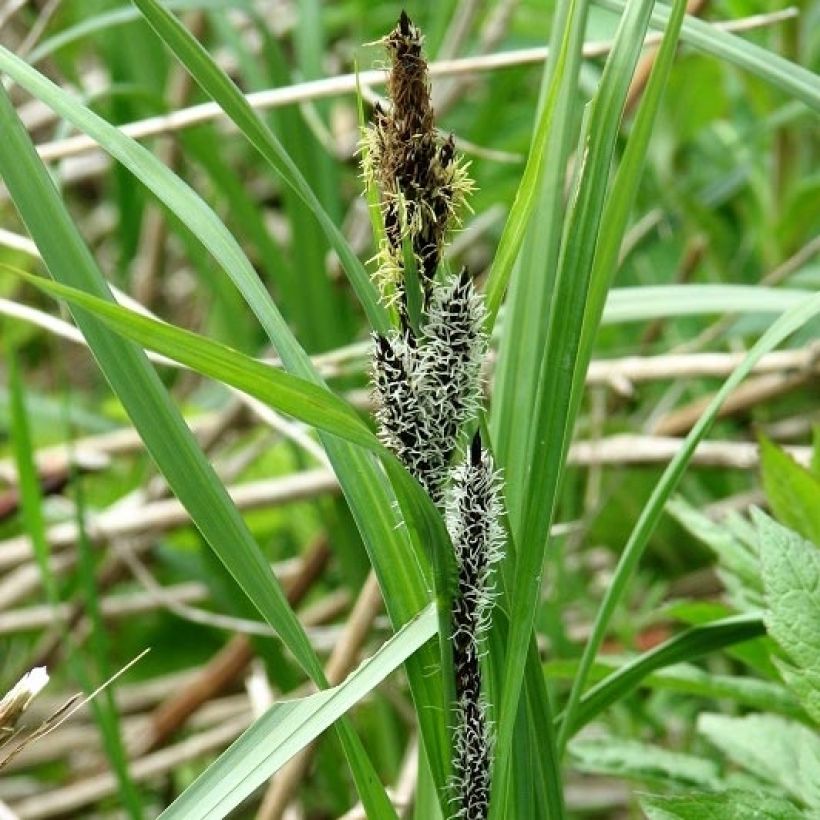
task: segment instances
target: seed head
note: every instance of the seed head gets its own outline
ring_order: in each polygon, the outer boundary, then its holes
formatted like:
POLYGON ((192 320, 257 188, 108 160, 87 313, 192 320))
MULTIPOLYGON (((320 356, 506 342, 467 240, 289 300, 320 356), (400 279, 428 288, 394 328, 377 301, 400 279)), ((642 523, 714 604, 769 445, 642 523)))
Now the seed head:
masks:
POLYGON ((375 107, 373 121, 364 138, 362 166, 366 177, 378 186, 385 233, 378 255, 379 267, 377 278, 384 294, 392 293, 399 296, 399 305, 403 304, 403 242, 408 239, 420 276, 424 303, 429 298, 448 229, 459 222, 459 214, 472 187, 465 164, 456 153, 452 137, 442 138, 435 129, 427 65, 422 52, 423 36, 403 12, 396 28, 381 41, 387 51, 391 65, 388 81, 388 92, 393 106, 388 113, 379 106, 375 107))

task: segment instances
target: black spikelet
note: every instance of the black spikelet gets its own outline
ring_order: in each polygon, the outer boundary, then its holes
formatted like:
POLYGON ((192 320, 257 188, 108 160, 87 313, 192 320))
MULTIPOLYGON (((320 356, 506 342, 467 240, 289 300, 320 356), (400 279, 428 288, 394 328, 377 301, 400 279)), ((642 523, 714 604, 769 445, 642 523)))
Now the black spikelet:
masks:
POLYGON ((439 469, 439 460, 426 441, 427 422, 423 401, 419 394, 414 340, 409 332, 401 334, 394 331, 387 336, 374 334, 373 380, 380 440, 393 452, 431 496, 438 491, 436 474, 439 469))
POLYGON ((454 790, 457 809, 453 816, 470 820, 485 820, 489 805, 491 757, 491 733, 481 692, 481 674, 480 661, 482 636, 488 625, 489 615, 494 599, 493 581, 494 565, 500 560, 504 534, 500 525, 501 503, 498 477, 489 454, 482 450, 480 437, 477 433, 464 460, 453 472, 453 480, 447 497, 446 518, 458 565, 458 590, 453 602, 452 614, 456 696, 457 700, 456 751, 454 762, 454 790))
POLYGON ((376 336, 373 373, 380 437, 424 487, 437 505, 443 503, 443 492, 461 426, 477 412, 480 396, 480 367, 486 348, 486 335, 483 328, 486 312, 466 270, 450 281, 435 285, 426 322, 419 340, 415 338, 409 328, 383 336, 376 336))
POLYGON ((452 457, 456 444, 458 433, 464 423, 476 414, 480 401, 480 368, 488 344, 484 327, 486 310, 481 299, 476 292, 469 272, 464 268, 459 276, 434 288, 429 305, 427 322, 423 330, 419 370, 422 376, 424 386, 423 390, 429 434, 440 442, 437 447, 443 454, 445 469, 452 457))

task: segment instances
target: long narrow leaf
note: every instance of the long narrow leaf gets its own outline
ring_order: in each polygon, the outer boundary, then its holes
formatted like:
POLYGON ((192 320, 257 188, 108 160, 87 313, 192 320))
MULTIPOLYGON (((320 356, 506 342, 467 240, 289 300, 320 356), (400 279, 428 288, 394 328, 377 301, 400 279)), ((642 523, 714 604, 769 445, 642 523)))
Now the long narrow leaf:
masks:
MULTIPOLYGON (((781 89, 789 96, 802 101, 816 111, 820 112, 820 78, 805 68, 734 34, 718 29, 695 17, 687 15, 684 22, 681 37, 685 43, 736 65, 781 89)), ((668 9, 658 3, 652 15, 651 24, 654 28, 664 29, 668 24, 670 13, 668 9)), ((597 4, 620 13, 628 5, 624 0, 596 0, 597 4)))
POLYGON ((511 597, 511 627, 500 710, 495 771, 503 773, 509 764, 513 728, 512 721, 519 700, 529 642, 538 604, 545 551, 573 423, 571 404, 573 367, 578 350, 593 257, 625 97, 639 56, 652 5, 651 0, 631 4, 624 15, 591 108, 587 140, 580 158, 581 171, 565 225, 554 295, 551 304, 547 346, 542 360, 534 436, 527 474, 528 493, 523 507, 524 513, 511 597))
MULTIPOLYGON (((741 615, 690 628, 623 666, 590 689, 580 701, 572 724, 567 730, 569 738, 610 705, 623 698, 633 691, 653 672, 674 664, 693 660, 706 654, 765 634, 765 626, 760 615, 741 615)), ((564 720, 564 714, 556 716, 556 724, 564 720)))
POLYGON ((802 303, 813 295, 813 291, 798 289, 742 285, 690 284, 616 288, 609 292, 603 316, 603 324, 617 324, 663 317, 733 313, 781 313, 802 303))
MULTIPOLYGON (((493 264, 487 288, 490 322, 496 317, 509 281, 513 279, 499 345, 499 360, 491 418, 494 449, 505 474, 505 492, 511 543, 520 536, 520 520, 526 489, 526 454, 535 429, 533 424, 541 358, 547 331, 544 320, 552 297, 561 232, 566 161, 572 146, 578 100, 577 88, 589 3, 585 0, 566 0, 557 4, 552 23, 550 53, 558 56, 545 64, 539 111, 526 167, 493 264)), ((524 682, 529 708, 520 703, 516 721, 529 727, 527 732, 516 732, 510 752, 511 766, 496 768, 494 812, 501 807, 518 815, 531 810, 526 789, 514 788, 510 774, 525 771, 531 753, 528 732, 538 747, 543 782, 539 810, 552 820, 564 817, 563 790, 546 685, 536 670, 529 670, 524 682)), ((505 663, 506 639, 501 652, 496 652, 491 660, 501 669, 505 663)), ((511 609, 508 584, 504 584, 503 606, 511 609)), ((526 667, 533 665, 529 653, 526 667)))
MULTIPOLYGON (((566 28, 560 25, 560 16, 557 23, 563 33, 553 73, 547 75, 549 81, 545 101, 540 111, 522 179, 505 225, 485 291, 489 328, 491 329, 502 303, 507 286, 536 202, 544 164, 548 139, 555 133, 557 119, 559 129, 566 119, 562 109, 567 103, 567 95, 573 91, 577 77, 587 5, 583 0, 570 0, 564 13, 566 28)), ((557 144, 565 150, 566 134, 560 132, 557 144)), ((552 161, 559 159, 550 155, 552 161)))
MULTIPOLYGON (((601 321, 611 284, 618 266, 618 256, 637 192, 652 130, 673 63, 686 7, 685 0, 676 0, 670 20, 639 106, 631 132, 614 180, 611 195, 608 199, 602 221, 608 227, 601 236, 594 258, 587 308, 573 378, 576 394, 572 399, 576 413, 598 326, 601 321)), ((672 297, 669 301, 690 305, 690 300, 672 297)), ((628 305, 632 303, 627 296, 623 301, 628 305)), ((655 319, 659 315, 657 311, 652 314, 655 319)))
POLYGON ((241 92, 201 45, 172 13, 153 0, 133 0, 134 4, 195 80, 236 124, 251 143, 313 212, 338 255, 374 330, 384 332, 388 326, 386 311, 379 303, 376 290, 362 264, 355 255, 337 227, 305 180, 301 172, 270 130, 251 107, 241 92))
POLYGON ((161 354, 202 374, 238 389, 280 411, 322 430, 381 454, 385 451, 376 437, 360 419, 353 408, 326 388, 292 375, 217 342, 67 286, 25 273, 1 264, 0 268, 12 271, 19 277, 51 295, 85 309, 99 318, 114 331, 138 343, 144 348, 161 354))
MULTIPOLYGON (((534 430, 534 416, 541 360, 546 343, 547 323, 554 286, 565 206, 564 197, 566 173, 581 104, 577 89, 589 3, 566 0, 556 8, 550 50, 559 58, 547 61, 544 80, 546 88, 539 124, 548 123, 546 139, 538 130, 531 151, 540 163, 540 177, 534 183, 528 175, 530 160, 520 187, 538 184, 537 200, 526 214, 517 214, 518 200, 513 205, 508 220, 530 220, 523 242, 517 241, 513 246, 518 255, 510 286, 499 343, 499 360, 495 380, 491 420, 495 450, 505 473, 507 511, 511 529, 519 537, 524 492, 527 455, 534 430)), ((502 254, 509 229, 507 225, 488 281, 488 298, 502 298, 504 279, 510 275, 509 262, 502 254)))
POLYGON ((226 816, 289 760, 384 680, 387 676, 436 633, 436 614, 433 606, 429 606, 388 641, 341 684, 299 700, 282 702, 275 705, 262 716, 237 740, 167 809, 160 815, 163 820, 207 820, 226 816))
POLYGON ((758 341, 722 386, 691 431, 656 485, 639 518, 622 553, 610 584, 597 614, 590 637, 585 647, 567 704, 562 731, 565 740, 571 726, 591 667, 602 643, 611 618, 638 564, 650 537, 661 516, 666 502, 677 485, 698 444, 709 430, 720 408, 728 396, 748 374, 759 359, 820 313, 820 295, 816 295, 779 317, 758 341))
POLYGON ((17 468, 21 515, 25 530, 31 540, 34 557, 40 572, 42 587, 49 605, 56 606, 59 602, 59 593, 50 564, 50 546, 46 537, 46 529, 42 506, 42 492, 33 453, 33 446, 23 385, 16 353, 8 343, 6 348, 10 397, 10 433, 17 468))

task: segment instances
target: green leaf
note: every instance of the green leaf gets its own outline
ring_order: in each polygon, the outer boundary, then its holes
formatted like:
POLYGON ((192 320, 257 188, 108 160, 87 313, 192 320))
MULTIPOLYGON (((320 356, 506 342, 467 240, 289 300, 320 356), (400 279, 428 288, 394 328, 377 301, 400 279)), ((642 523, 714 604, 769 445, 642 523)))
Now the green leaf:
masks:
MULTIPOLYGON (((617 312, 619 292, 611 292, 611 286, 619 266, 619 255, 642 175, 651 136, 662 98, 672 69, 686 6, 682 0, 676 0, 651 72, 641 99, 601 220, 602 230, 596 247, 578 351, 573 370, 573 394, 571 402, 571 418, 577 413, 596 336, 605 313, 617 312)), ((690 303, 693 293, 688 292, 686 300, 667 299, 666 304, 690 303)), ((625 289, 627 311, 635 308, 635 299, 629 298, 629 289, 625 289)), ((656 309, 652 314, 653 319, 657 319, 658 313, 656 309)), ((641 296, 646 302, 647 293, 642 291, 641 296)))
POLYGON ((790 802, 769 792, 758 792, 735 790, 716 793, 700 793, 678 796, 642 796, 640 800, 641 806, 649 820, 804 820, 804 815, 790 802))
MULTIPOLYGON (((28 62, 33 65, 71 44, 97 32, 108 31, 115 27, 125 25, 140 19, 139 11, 130 6, 123 6, 90 16, 69 27, 63 29, 39 42, 28 54, 28 62)), ((166 4, 169 9, 180 11, 224 7, 224 0, 166 0, 166 4)), ((232 0, 233 8, 250 8, 250 4, 245 0, 232 0)))
MULTIPOLYGON (((500 707, 495 765, 496 780, 503 783, 510 760, 514 722, 525 669, 525 660, 539 599, 545 553, 574 421, 571 406, 573 370, 585 314, 585 306, 594 255, 625 96, 639 56, 652 5, 651 1, 632 3, 623 16, 599 86, 590 105, 588 138, 579 157, 580 172, 563 227, 562 243, 549 318, 547 341, 541 363, 532 444, 527 454, 526 493, 510 597, 510 633, 500 707)), ((559 758, 563 742, 559 734, 558 743, 559 758)))
POLYGON ((379 302, 377 292, 362 264, 355 255, 339 229, 328 214, 296 165, 278 140, 253 109, 231 79, 220 69, 202 46, 171 13, 154 0, 133 0, 134 4, 199 85, 223 110, 267 162, 305 203, 315 216, 338 255, 373 329, 384 333, 388 327, 387 314, 379 302))
POLYGON ((47 601, 55 607, 59 602, 59 591, 50 564, 50 551, 42 508, 42 491, 35 461, 24 388, 16 353, 7 342, 6 349, 8 365, 11 440, 17 469, 21 516, 25 531, 31 540, 33 552, 41 577, 41 582, 47 601))
POLYGON ((763 584, 759 570, 758 554, 739 538, 723 523, 717 523, 700 512, 681 498, 674 498, 667 503, 667 512, 695 537, 711 549, 719 560, 718 575, 726 588, 733 606, 741 611, 760 610, 763 606, 763 584))
POLYGON ((549 52, 558 56, 545 64, 536 126, 526 166, 492 266, 486 292, 488 303, 501 302, 508 280, 511 288, 504 307, 504 322, 500 322, 499 357, 494 383, 491 423, 496 455, 505 473, 505 495, 511 531, 518 537, 526 485, 527 454, 531 445, 541 359, 546 342, 547 324, 543 318, 549 315, 565 210, 565 178, 582 102, 577 91, 589 2, 566 0, 557 5, 552 23, 549 52))
POLYGON ((820 547, 820 479, 808 470, 794 461, 795 460, 762 434, 759 438, 761 457, 761 470, 763 486, 769 504, 776 517, 784 524, 820 547))
MULTIPOLYGON (((766 634, 762 619, 758 616, 744 615, 724 619, 708 624, 691 628, 627 663, 593 687, 582 698, 572 723, 568 725, 568 731, 571 736, 610 705, 624 698, 638 687, 652 672, 682 661, 693 660, 706 654, 766 634)), ((560 720, 564 717, 560 715, 555 720, 560 720)))
POLYGON ((606 325, 680 316, 751 312, 767 314, 784 312, 797 306, 813 295, 812 291, 792 289, 737 285, 671 285, 617 288, 609 292, 602 323, 606 325))
MULTIPOLYGON (((87 516, 82 476, 76 480, 76 520, 79 534, 77 542, 78 560, 77 573, 82 594, 83 608, 91 624, 87 650, 73 647, 69 659, 69 667, 82 683, 84 689, 89 694, 111 678, 112 671, 108 665, 111 654, 110 642, 101 611, 95 575, 94 549, 88 536, 86 524, 87 516), (93 678, 89 679, 89 669, 94 669, 93 678)), ((143 806, 140 794, 131 776, 126 749, 123 740, 122 723, 115 699, 114 686, 109 684, 89 705, 101 732, 105 756, 116 776, 120 798, 132 820, 140 820, 143 816, 143 806)), ((73 643, 75 638, 66 636, 69 643, 73 643)))
MULTIPOLYGON (((561 233, 566 162, 574 140, 575 110, 579 105, 577 86, 589 0, 563 0, 557 3, 551 24, 550 53, 556 56, 544 66, 539 105, 525 168, 495 255, 485 293, 489 316, 487 325, 492 329, 511 279, 512 287, 499 344, 499 363, 491 412, 492 441, 499 466, 505 471, 505 490, 511 544, 520 534, 520 520, 526 489, 526 456, 534 429, 532 421, 537 395, 540 359, 547 331, 543 318, 548 313, 561 233)), ((503 724, 510 748, 511 765, 497 764, 494 770, 494 796, 491 807, 494 817, 500 809, 514 816, 536 810, 552 820, 564 817, 563 788, 552 723, 551 705, 536 664, 521 655, 522 668, 529 671, 524 682, 530 707, 526 711, 521 703, 504 717, 503 724), (538 743, 540 771, 534 771, 535 793, 516 786, 515 779, 528 779, 530 746, 538 743), (527 726, 527 733, 515 732, 514 724, 527 726)), ((503 669, 508 631, 500 641, 501 619, 494 619, 495 641, 491 642, 491 660, 499 669, 503 669)), ((502 605, 508 607, 509 584, 505 584, 502 605)), ((526 651, 523 641, 533 642, 522 634, 521 653, 526 651)))
POLYGON ((683 446, 667 467, 654 489, 637 522, 623 551, 594 623, 591 635, 585 647, 567 707, 565 723, 571 727, 573 715, 586 682, 588 672, 603 641, 610 620, 622 596, 669 498, 677 485, 697 445, 706 435, 725 399, 747 375, 757 361, 820 312, 820 294, 801 304, 778 318, 752 348, 741 363, 724 383, 684 441, 683 446))
POLYGON ((94 314, 116 332, 138 343, 145 348, 161 354, 202 374, 243 391, 273 408, 339 437, 365 447, 378 454, 385 454, 384 449, 375 436, 360 419, 353 408, 326 388, 292 375, 210 339, 141 314, 70 287, 28 274, 0 263, 0 266, 55 297, 61 298, 94 314))
POLYGON ((544 76, 545 100, 540 110, 529 150, 527 162, 496 253, 485 291, 486 303, 489 315, 488 326, 491 330, 502 303, 523 240, 528 229, 542 183, 545 156, 550 155, 558 172, 550 176, 554 197, 561 198, 563 188, 563 162, 569 149, 569 119, 567 112, 577 79, 588 4, 585 0, 570 0, 561 4, 553 24, 556 32, 563 35, 552 39, 553 54, 557 51, 556 60, 550 60, 544 76), (546 149, 548 144, 559 149, 558 155, 546 149))
POLYGON ((774 715, 754 714, 738 717, 707 713, 698 718, 698 732, 724 753, 731 761, 755 776, 764 783, 774 785, 808 806, 820 808, 820 737, 806 726, 774 715))
POLYGON ((768 632, 786 653, 789 662, 777 663, 787 684, 794 692, 808 713, 820 725, 820 549, 793 532, 781 526, 759 511, 754 510, 754 519, 758 529, 761 571, 764 582, 767 610, 765 617, 768 632))
POLYGON ((299 700, 278 702, 262 716, 211 765, 161 816, 165 820, 205 820, 226 816, 294 756, 378 685, 406 659, 435 634, 437 622, 435 608, 429 606, 388 641, 371 657, 359 666, 342 684, 299 700))
MULTIPOLYGON (((802 101, 816 111, 820 111, 820 78, 809 70, 751 42, 746 41, 734 34, 720 30, 700 19, 687 15, 683 27, 681 38, 685 43, 746 70, 785 92, 789 96, 802 101)), ((670 14, 667 8, 658 4, 652 14, 651 25, 662 30, 667 26, 670 14)), ((598 5, 621 13, 627 6, 626 0, 595 0, 598 5)))
POLYGON ((647 784, 709 789, 719 788, 722 784, 717 764, 705 758, 668 750, 662 747, 638 741, 607 736, 607 737, 573 741, 569 746, 573 768, 582 772, 639 781, 647 784))
MULTIPOLYGON (((87 312, 75 308, 75 319, 113 390, 122 403, 149 452, 202 535, 268 623, 276 630, 299 663, 319 685, 327 685, 322 667, 308 639, 244 521, 145 356, 133 343, 123 341, 87 312)), ((104 279, 71 219, 4 90, 0 90, 0 124, 5 142, 0 157, 0 174, 51 275, 58 281, 104 299, 112 298, 104 279)), ((378 816, 391 817, 393 809, 358 738, 345 722, 338 727, 362 798, 378 816)), ((22 73, 48 95, 50 83, 0 48, 0 63, 26 68, 22 73)), ((202 204, 201 213, 225 230, 212 211, 202 204)), ((190 191, 181 181, 182 209, 187 208, 190 191)), ((66 109, 76 113, 77 103, 65 94, 66 109)), ((246 259, 236 245, 240 259, 246 259)), ((171 174, 159 163, 165 175, 171 174)))
MULTIPOLYGON (((689 663, 678 663, 651 673, 640 681, 639 686, 652 690, 679 693, 712 700, 730 700, 740 705, 781 714, 785 716, 805 720, 806 715, 796 698, 781 684, 743 675, 717 675, 689 663)), ((544 673, 549 678, 572 679, 578 666, 578 661, 550 661, 544 665, 544 673)), ((589 677, 596 682, 604 679, 607 675, 617 673, 623 664, 615 659, 605 656, 597 661, 589 677)), ((582 709, 585 703, 582 699, 582 709)))

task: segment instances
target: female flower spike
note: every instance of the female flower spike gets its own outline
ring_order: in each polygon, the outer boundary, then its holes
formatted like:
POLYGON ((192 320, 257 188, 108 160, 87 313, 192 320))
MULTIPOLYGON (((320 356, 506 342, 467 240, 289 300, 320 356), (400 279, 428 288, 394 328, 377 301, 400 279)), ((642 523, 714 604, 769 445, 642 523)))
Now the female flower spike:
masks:
POLYGON ((458 808, 454 816, 471 820, 483 820, 487 815, 490 791, 491 739, 485 704, 481 694, 481 638, 488 625, 490 611, 495 597, 493 581, 494 565, 501 559, 504 536, 500 523, 502 509, 498 477, 491 458, 482 448, 478 432, 471 443, 469 455, 454 471, 446 508, 446 521, 456 555, 458 570, 458 590, 452 609, 457 719, 455 734, 454 784, 458 808))
POLYGON ((373 376, 380 437, 422 485, 436 504, 443 503, 443 491, 461 427, 477 413, 480 402, 480 366, 486 350, 487 340, 483 327, 486 311, 466 269, 458 277, 433 286, 427 320, 418 339, 408 330, 375 337, 373 376))

